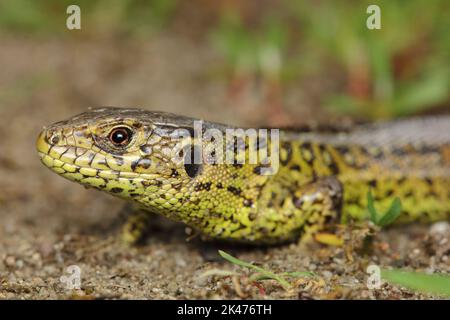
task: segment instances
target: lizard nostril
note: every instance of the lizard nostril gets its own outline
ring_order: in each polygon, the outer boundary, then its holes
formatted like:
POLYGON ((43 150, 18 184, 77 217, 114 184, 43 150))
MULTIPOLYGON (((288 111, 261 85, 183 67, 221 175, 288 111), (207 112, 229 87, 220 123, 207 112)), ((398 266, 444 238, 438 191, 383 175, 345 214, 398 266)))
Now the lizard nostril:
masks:
POLYGON ((60 140, 59 136, 58 135, 54 135, 51 139, 51 141, 53 144, 57 144, 60 140))
POLYGON ((48 141, 52 144, 55 145, 60 141, 60 135, 56 132, 49 132, 49 134, 47 136, 48 141))

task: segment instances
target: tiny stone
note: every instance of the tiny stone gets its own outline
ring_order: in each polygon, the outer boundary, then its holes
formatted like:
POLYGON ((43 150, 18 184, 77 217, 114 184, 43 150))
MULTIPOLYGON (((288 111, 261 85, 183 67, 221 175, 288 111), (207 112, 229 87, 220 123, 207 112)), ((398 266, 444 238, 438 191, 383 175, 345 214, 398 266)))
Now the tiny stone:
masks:
POLYGON ((12 256, 8 256, 7 258, 6 256, 5 263, 8 267, 12 267, 15 266, 16 261, 14 257, 12 256))
POLYGON ((11 272, 8 278, 8 282, 12 284, 16 283, 17 281, 17 280, 16 276, 12 273, 11 272))
POLYGON ((326 279, 331 279, 332 275, 333 276, 332 272, 331 272, 327 270, 326 270, 322 272, 323 277, 326 279))
POLYGON ((430 234, 436 235, 439 234, 446 235, 450 235, 450 225, 448 222, 444 221, 440 222, 437 222, 431 225, 430 230, 430 234))
POLYGON ((170 292, 176 292, 178 288, 178 284, 174 282, 170 282, 167 287, 167 288, 170 294, 170 292))
POLYGON ((39 253, 37 252, 36 252, 32 255, 31 259, 35 261, 39 261, 41 258, 39 253))
POLYGON ((19 269, 23 268, 24 264, 23 260, 17 260, 16 263, 16 267, 19 269))

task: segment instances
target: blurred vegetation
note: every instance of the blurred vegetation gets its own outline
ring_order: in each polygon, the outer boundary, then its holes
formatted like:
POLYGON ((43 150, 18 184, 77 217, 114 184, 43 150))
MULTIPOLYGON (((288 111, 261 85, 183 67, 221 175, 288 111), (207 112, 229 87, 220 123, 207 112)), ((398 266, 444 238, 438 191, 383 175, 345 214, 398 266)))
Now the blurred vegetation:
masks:
POLYGON ((21 0, 7 1, 0 1, 0 29, 2 33, 24 34, 35 37, 66 37, 67 33, 65 27, 66 9, 69 4, 77 4, 81 7, 83 36, 146 37, 165 32, 174 32, 183 36, 189 33, 174 27, 178 21, 191 20, 184 24, 184 28, 197 29, 205 43, 222 54, 224 61, 223 70, 231 85, 237 82, 241 84, 256 79, 265 83, 270 96, 280 99, 282 88, 289 88, 315 77, 332 84, 332 90, 322 91, 320 98, 320 104, 336 112, 367 118, 387 118, 423 112, 431 108, 449 109, 449 57, 450 47, 448 14, 450 3, 445 0, 428 1, 422 0, 400 1, 293 1, 285 0, 225 1, 193 0, 188 4, 179 0, 125 0, 114 2, 103 0, 45 0, 39 1, 21 0), (381 30, 367 30, 366 25, 368 4, 378 4, 381 8, 381 30))
POLYGON ((66 22, 66 9, 69 5, 77 4, 81 9, 82 30, 89 35, 98 34, 124 35, 144 33, 148 34, 149 31, 156 31, 164 26, 172 16, 177 4, 178 0, 153 0, 149 1, 135 0, 124 0, 111 2, 106 0, 43 0, 39 1, 23 0, 1 0, 0 5, 0 28, 11 32, 44 36, 53 35, 67 35, 66 22))

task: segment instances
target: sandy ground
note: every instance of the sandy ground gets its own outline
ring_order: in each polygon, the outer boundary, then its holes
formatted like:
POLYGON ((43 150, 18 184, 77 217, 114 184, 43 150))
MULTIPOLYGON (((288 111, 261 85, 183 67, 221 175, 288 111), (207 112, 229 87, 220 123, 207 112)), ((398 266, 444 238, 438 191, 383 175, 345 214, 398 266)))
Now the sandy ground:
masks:
MULTIPOLYGON (((261 97, 257 90, 248 90, 236 100, 230 100, 225 80, 212 74, 219 57, 213 52, 198 49, 198 44, 163 36, 145 42, 110 42, 105 40, 45 41, 1 36, 0 73, 0 180, 0 298, 13 299, 117 298, 124 299, 236 298, 291 299, 334 298, 418 299, 431 297, 386 284, 377 290, 367 290, 366 266, 373 263, 388 267, 399 267, 415 270, 450 272, 450 240, 434 226, 415 226, 387 230, 374 237, 372 250, 363 254, 355 240, 341 249, 317 244, 306 248, 296 244, 267 248, 233 246, 221 243, 203 242, 197 238, 187 242, 184 226, 156 217, 146 244, 133 248, 125 247, 116 240, 117 229, 111 227, 124 203, 108 195, 81 187, 55 175, 41 165, 35 151, 34 142, 42 126, 85 110, 89 106, 109 105, 146 107, 240 125, 264 123, 264 112, 257 112, 261 97), (249 280, 250 273, 223 260, 217 253, 218 248, 275 272, 312 271, 316 277, 292 279, 290 289, 286 290, 273 280, 265 280, 257 284, 249 280), (59 280, 69 265, 78 265, 81 270, 81 290, 70 290, 59 280), (213 268, 238 271, 235 277, 201 276, 204 272, 213 268)), ((307 92, 312 92, 311 96, 303 95, 293 88, 284 93, 286 108, 294 111, 299 120, 326 117, 325 113, 317 115, 312 113, 316 86, 310 83, 307 92)), ((354 239, 360 239, 357 232, 353 232, 354 239)))

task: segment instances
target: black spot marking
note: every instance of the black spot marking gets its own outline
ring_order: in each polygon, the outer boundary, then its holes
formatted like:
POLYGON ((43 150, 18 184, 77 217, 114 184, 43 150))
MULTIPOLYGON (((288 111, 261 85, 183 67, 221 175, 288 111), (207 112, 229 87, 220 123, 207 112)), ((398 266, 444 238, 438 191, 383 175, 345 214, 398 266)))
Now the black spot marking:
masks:
POLYGON ((223 187, 222 183, 219 183, 215 186, 219 189, 223 189, 223 187))
POLYGON ((335 162, 333 158, 331 159, 333 159, 331 163, 329 164, 328 165, 329 170, 330 168, 331 174, 335 175, 339 174, 340 171, 338 166, 336 162, 335 162))
POLYGON ((203 190, 210 191, 210 188, 212 184, 211 182, 204 183, 200 182, 200 183, 195 184, 194 189, 194 191, 201 191, 203 190))
POLYGON ((171 169, 172 171, 171 173, 171 177, 175 178, 179 176, 179 174, 177 170, 175 169, 171 169))
POLYGON ((206 191, 210 191, 210 190, 212 183, 210 182, 206 182, 208 183, 204 183, 204 188, 206 191))
POLYGON ((425 197, 430 198, 434 198, 439 196, 433 191, 428 191, 425 195, 425 197))
POLYGON ((408 152, 405 148, 401 147, 397 147, 399 148, 395 148, 392 150, 392 154, 399 156, 403 156, 407 154, 408 154, 408 152))
POLYGON ((132 161, 131 165, 130 166, 133 172, 135 171, 138 164, 140 160, 139 158, 138 160, 132 161))
POLYGON ((338 152, 339 154, 343 156, 344 155, 348 153, 350 152, 348 151, 350 151, 348 147, 343 145, 338 145, 340 146, 336 146, 335 148, 338 152))
POLYGON ((191 178, 193 178, 197 176, 200 172, 201 168, 201 165, 197 164, 185 164, 184 166, 186 174, 191 178))
POLYGON ((229 192, 235 195, 239 196, 241 194, 242 190, 239 188, 237 188, 233 186, 229 186, 227 189, 229 192))
POLYGON ((262 170, 262 167, 260 166, 258 166, 254 168, 253 171, 255 174, 260 175, 262 170))
POLYGON ((110 192, 115 193, 119 193, 123 192, 123 189, 118 187, 115 187, 111 189, 110 192))
POLYGON ((304 202, 303 198, 301 198, 294 196, 293 199, 294 206, 299 209, 301 208, 304 202))
POLYGON ((439 153, 440 150, 438 146, 429 145, 423 144, 419 149, 419 153, 423 154, 432 153, 439 153))
POLYGON ((433 186, 433 180, 431 178, 427 177, 426 176, 425 181, 429 186, 433 186))
POLYGON ((294 171, 299 171, 300 172, 301 171, 301 167, 298 165, 293 165, 289 168, 294 171))
POLYGON ((188 153, 185 153, 184 158, 184 168, 186 173, 190 178, 194 178, 195 177, 200 173, 202 168, 201 164, 195 164, 195 156, 196 152, 198 154, 198 158, 200 158, 201 154, 201 149, 197 146, 195 145, 190 148, 192 152, 188 153))
POLYGON ((292 148, 291 143, 287 142, 283 142, 285 143, 282 143, 281 147, 286 153, 286 154, 285 158, 281 157, 281 151, 280 154, 280 162, 284 165, 286 165, 291 160, 292 156, 292 148))
POLYGON ((250 199, 244 199, 243 204, 245 207, 251 207, 253 205, 253 201, 250 199))

